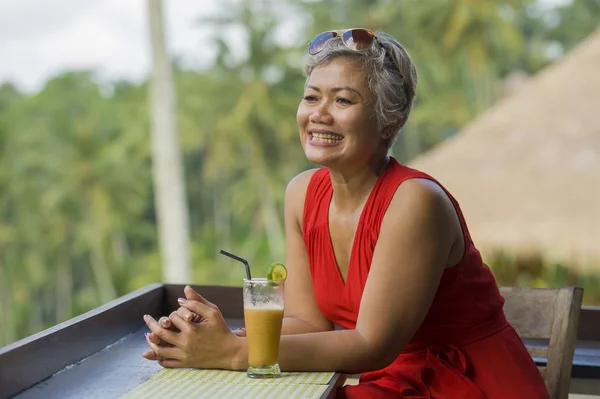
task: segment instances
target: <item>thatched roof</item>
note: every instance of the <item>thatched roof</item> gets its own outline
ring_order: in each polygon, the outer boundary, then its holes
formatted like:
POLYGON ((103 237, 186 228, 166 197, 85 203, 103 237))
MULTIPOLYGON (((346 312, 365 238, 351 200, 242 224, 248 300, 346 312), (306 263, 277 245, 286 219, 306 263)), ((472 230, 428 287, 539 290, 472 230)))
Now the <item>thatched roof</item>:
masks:
POLYGON ((566 261, 580 268, 592 267, 600 271, 600 29, 571 52, 526 82, 516 94, 503 100, 472 122, 460 133, 412 161, 408 165, 433 175, 457 198, 464 212, 475 243, 485 255, 497 249, 515 253, 524 252, 541 252, 555 260, 566 261))

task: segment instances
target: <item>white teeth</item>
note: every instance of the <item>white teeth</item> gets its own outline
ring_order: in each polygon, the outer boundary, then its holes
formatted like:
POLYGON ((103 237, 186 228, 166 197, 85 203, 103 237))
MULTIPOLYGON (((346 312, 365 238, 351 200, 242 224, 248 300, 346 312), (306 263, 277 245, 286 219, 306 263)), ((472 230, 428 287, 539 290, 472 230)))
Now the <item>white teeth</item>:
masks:
POLYGON ((329 143, 331 144, 339 141, 340 140, 323 139, 317 138, 319 139, 313 139, 313 141, 323 142, 325 143, 329 143))
POLYGON ((329 143, 331 144, 342 140, 343 136, 335 134, 318 133, 314 132, 316 133, 312 133, 312 139, 315 141, 329 143))

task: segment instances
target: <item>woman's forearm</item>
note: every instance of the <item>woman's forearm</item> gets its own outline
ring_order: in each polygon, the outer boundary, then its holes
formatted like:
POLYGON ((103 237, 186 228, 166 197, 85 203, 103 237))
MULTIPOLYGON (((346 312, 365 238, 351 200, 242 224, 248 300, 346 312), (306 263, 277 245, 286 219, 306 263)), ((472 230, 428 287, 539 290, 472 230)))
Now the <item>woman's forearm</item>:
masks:
MULTIPOLYGON (((348 373, 360 373, 379 369, 387 366, 373 355, 373 351, 364 336, 358 330, 337 330, 313 333, 303 333, 281 336, 279 362, 281 369, 285 371, 336 371, 348 373)), ((234 364, 234 369, 243 370, 247 368, 248 349, 246 338, 240 338, 238 350, 234 364)))
POLYGON ((357 330, 337 330, 333 331, 284 336, 281 337, 279 362, 282 370, 293 371, 337 371, 349 373, 360 373, 375 370, 383 367, 374 357, 367 339, 357 330))

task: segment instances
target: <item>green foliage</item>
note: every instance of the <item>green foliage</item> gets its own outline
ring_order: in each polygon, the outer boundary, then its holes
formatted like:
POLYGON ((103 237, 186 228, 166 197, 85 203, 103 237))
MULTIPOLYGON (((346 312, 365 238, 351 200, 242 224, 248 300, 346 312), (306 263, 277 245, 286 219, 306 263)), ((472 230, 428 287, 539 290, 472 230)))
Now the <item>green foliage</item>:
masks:
POLYGON ((547 260, 540 254, 523 255, 519 256, 503 252, 497 252, 486 261, 494 273, 499 285, 510 286, 518 286, 542 288, 572 286, 578 286, 584 288, 584 305, 591 306, 600 306, 600 275, 590 272, 580 272, 569 268, 565 265, 547 260))
MULTIPOLYGON (((288 0, 267 2, 236 1, 223 4, 220 13, 202 21, 203 27, 212 26, 219 55, 207 70, 186 70, 175 64, 178 116, 190 211, 194 283, 239 285, 244 275, 243 267, 217 253, 223 248, 249 259, 256 270, 264 270, 273 261, 284 261, 283 200, 286 183, 298 172, 309 167, 297 139, 295 116, 304 81, 300 66, 307 42, 320 31, 360 25, 389 32, 406 45, 420 73, 416 107, 394 152, 404 162, 448 137, 499 98, 495 87, 512 70, 534 73, 551 61, 547 48, 558 45, 565 52, 598 27, 600 12, 594 0, 576 0, 562 8, 541 9, 535 1, 431 0, 288 0), (243 32, 243 39, 234 43, 226 39, 231 31, 243 32)), ((51 78, 40 92, 25 96, 8 82, 0 86, 0 324, 0 346, 36 332, 162 278, 153 201, 146 82, 97 82, 93 71, 71 71, 51 78)), ((538 285, 560 285, 575 281, 586 286, 586 300, 598 300, 598 278, 582 280, 563 267, 518 266, 499 257, 493 268, 502 283, 538 285)))

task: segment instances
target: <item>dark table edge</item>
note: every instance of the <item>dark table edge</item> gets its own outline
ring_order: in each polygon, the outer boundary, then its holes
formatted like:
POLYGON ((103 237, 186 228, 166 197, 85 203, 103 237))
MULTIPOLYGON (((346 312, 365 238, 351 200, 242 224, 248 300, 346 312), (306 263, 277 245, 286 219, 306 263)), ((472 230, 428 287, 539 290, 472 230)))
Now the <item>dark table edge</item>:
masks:
POLYGON ((62 370, 66 367, 82 360, 139 329, 143 326, 143 313, 159 314, 164 307, 163 303, 164 289, 163 284, 151 284, 99 307, 43 331, 1 348, 0 349, 0 399, 5 399, 17 394, 62 370))
POLYGON ((344 384, 346 380, 346 375, 342 373, 336 372, 330 381, 327 389, 320 398, 323 399, 335 399, 338 391, 344 384))

